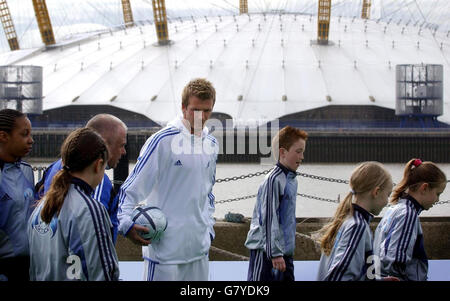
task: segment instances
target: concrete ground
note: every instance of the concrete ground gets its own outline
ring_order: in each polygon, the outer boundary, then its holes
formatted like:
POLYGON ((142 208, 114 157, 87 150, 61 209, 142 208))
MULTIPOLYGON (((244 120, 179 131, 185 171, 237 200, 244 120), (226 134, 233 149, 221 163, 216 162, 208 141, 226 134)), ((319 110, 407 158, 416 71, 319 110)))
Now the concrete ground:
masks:
MULTIPOLYGON (((248 261, 210 261, 210 281, 246 281, 248 266, 248 261)), ((319 264, 319 261, 295 261, 294 264, 295 277, 296 281, 315 281, 319 264)), ((120 279, 124 281, 142 281, 143 261, 122 261, 118 263, 121 272, 120 279)), ((429 260, 429 281, 450 281, 450 260, 429 260)))

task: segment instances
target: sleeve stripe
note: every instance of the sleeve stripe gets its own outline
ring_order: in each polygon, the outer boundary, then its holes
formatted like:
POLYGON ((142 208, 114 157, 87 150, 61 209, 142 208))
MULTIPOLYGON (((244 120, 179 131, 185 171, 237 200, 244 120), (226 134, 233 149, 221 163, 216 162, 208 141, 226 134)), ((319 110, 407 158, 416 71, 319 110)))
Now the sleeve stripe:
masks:
POLYGON ((272 231, 272 218, 273 220, 272 212, 273 204, 272 199, 273 195, 273 183, 275 179, 278 175, 282 173, 282 170, 278 167, 276 167, 273 171, 268 180, 268 186, 266 194, 266 253, 269 259, 272 255, 272 246, 271 242, 272 236, 271 229, 272 231))
POLYGON ((406 204, 407 211, 405 225, 402 230, 401 236, 399 242, 398 248, 396 254, 396 259, 394 259, 398 262, 405 263, 406 261, 406 255, 409 243, 411 239, 415 217, 415 213, 414 209, 411 204, 408 201, 406 204))
POLYGON ((149 144, 149 148, 146 150, 146 154, 144 154, 144 158, 141 161, 137 170, 137 172, 138 174, 148 160, 151 155, 159 142, 163 139, 162 138, 180 133, 181 132, 177 129, 168 129, 170 130, 164 132, 158 136, 158 138, 153 139, 152 143, 149 144), (148 151, 151 147, 150 153, 148 155, 148 151), (157 141, 155 140, 158 139, 157 141))
POLYGON ((132 172, 127 178, 121 187, 119 193, 119 208, 123 203, 125 199, 125 191, 133 182, 151 155, 158 144, 161 140, 163 138, 167 136, 178 134, 180 130, 169 128, 158 133, 154 135, 153 139, 148 140, 148 144, 143 147, 147 147, 143 155, 139 161, 139 159, 132 172))
POLYGON ((364 231, 364 222, 356 211, 355 218, 355 226, 352 230, 349 241, 343 256, 339 262, 337 263, 335 267, 327 278, 331 281, 339 281, 342 277, 347 269, 354 254, 355 253, 364 231))
POLYGON ((138 157, 138 161, 133 170, 132 173, 126 180, 123 184, 123 187, 126 189, 132 182, 136 176, 140 171, 146 162, 153 152, 154 149, 162 138, 171 134, 175 134, 179 132, 178 130, 175 130, 171 128, 167 128, 169 129, 162 130, 161 132, 157 133, 151 138, 147 141, 149 142, 144 145, 145 150, 143 154, 140 159, 138 157))
POLYGON ((101 182, 96 188, 94 194, 94 199, 100 202, 101 195, 103 190, 104 178, 103 178, 101 182))
POLYGON ((97 201, 84 194, 79 188, 75 186, 76 189, 85 201, 86 204, 91 214, 93 221, 99 249, 100 257, 106 281, 110 281, 113 280, 114 270, 114 260, 109 246, 105 226, 104 228, 105 223, 104 218, 101 213, 101 208, 99 208, 100 203, 97 201))
POLYGON ((356 234, 354 243, 353 248, 351 248, 349 256, 348 256, 343 268, 339 274, 338 279, 341 280, 345 272, 348 268, 354 255, 355 254, 362 237, 363 236, 366 225, 365 221, 361 214, 357 212, 356 215, 358 220, 359 228, 359 232, 356 234))
POLYGON ((215 144, 218 145, 216 138, 213 136, 208 134, 206 137, 215 144))
POLYGON ((106 221, 107 219, 110 220, 109 216, 103 205, 99 202, 91 198, 87 199, 92 203, 100 222, 101 229, 103 229, 103 235, 102 237, 105 244, 106 253, 106 257, 110 266, 110 274, 111 280, 114 280, 114 275, 115 265, 114 267, 115 260, 113 254, 114 250, 112 250, 110 242, 112 242, 112 234, 111 229, 106 226, 108 224, 106 221), (111 235, 111 240, 107 237, 109 232, 111 235))
POLYGON ((211 207, 215 207, 215 202, 214 204, 215 200, 215 197, 211 191, 208 195, 208 196, 210 200, 210 205, 211 207))

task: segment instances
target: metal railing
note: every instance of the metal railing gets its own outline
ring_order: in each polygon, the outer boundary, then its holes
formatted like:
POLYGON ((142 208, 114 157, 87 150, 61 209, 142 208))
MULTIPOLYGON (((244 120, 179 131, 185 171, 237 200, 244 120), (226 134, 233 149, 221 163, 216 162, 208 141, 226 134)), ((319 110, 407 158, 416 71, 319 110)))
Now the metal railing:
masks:
MULTIPOLYGON (((216 179, 215 184, 225 183, 247 179, 268 174, 273 168, 271 168, 263 171, 236 176, 223 178, 221 179, 216 179)), ((349 184, 349 180, 339 179, 328 177, 320 176, 304 173, 297 172, 297 176, 308 178, 315 180, 343 184, 349 184)), ((325 198, 317 196, 301 193, 297 193, 298 196, 305 198, 326 202, 333 203, 339 203, 340 199, 339 194, 336 199, 325 198)), ((226 199, 215 201, 215 204, 221 204, 239 201, 251 199, 256 198, 258 194, 249 195, 226 199)), ((37 167, 32 167, 33 171, 38 171, 38 180, 42 177, 43 172, 45 171, 46 167, 42 166, 37 167)), ((436 205, 450 204, 450 200, 446 200, 444 201, 439 201, 436 205)), ((114 180, 110 181, 114 184, 123 184, 123 181, 114 180)), ((449 183, 450 179, 446 182, 449 183)))

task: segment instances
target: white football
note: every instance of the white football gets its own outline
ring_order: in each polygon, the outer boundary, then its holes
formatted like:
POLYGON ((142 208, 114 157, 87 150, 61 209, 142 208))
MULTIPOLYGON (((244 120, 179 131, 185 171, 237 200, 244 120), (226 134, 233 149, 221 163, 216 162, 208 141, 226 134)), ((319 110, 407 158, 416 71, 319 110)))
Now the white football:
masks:
POLYGON ((147 233, 140 231, 138 231, 141 237, 146 240, 150 240, 153 242, 159 241, 159 240, 166 229, 168 224, 167 220, 164 214, 158 207, 152 206, 144 206, 142 207, 136 207, 132 213, 131 217, 133 222, 142 226, 148 228, 149 232, 147 233))

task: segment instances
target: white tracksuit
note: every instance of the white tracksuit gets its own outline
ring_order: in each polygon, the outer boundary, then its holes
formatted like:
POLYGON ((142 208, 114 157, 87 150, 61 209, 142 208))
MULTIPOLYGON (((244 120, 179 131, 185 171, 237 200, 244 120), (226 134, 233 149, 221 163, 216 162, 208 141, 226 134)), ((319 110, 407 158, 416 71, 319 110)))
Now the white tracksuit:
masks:
MULTIPOLYGON (((166 216, 168 223, 168 227, 158 242, 154 242, 147 247, 143 247, 143 255, 147 262, 145 274, 147 280, 191 280, 175 277, 158 277, 157 270, 163 265, 181 265, 207 259, 211 241, 214 237, 214 198, 212 190, 215 179, 216 163, 218 151, 218 145, 216 139, 208 133, 208 129, 204 128, 201 137, 192 135, 183 124, 181 118, 177 118, 148 139, 142 148, 135 167, 121 187, 119 193, 119 233, 126 235, 133 225, 130 215, 138 203, 145 201, 147 205, 159 207, 166 216)), ((198 279, 194 275, 192 280, 198 279)))

